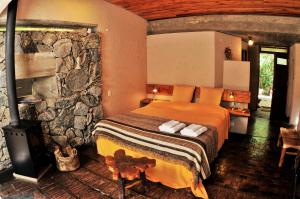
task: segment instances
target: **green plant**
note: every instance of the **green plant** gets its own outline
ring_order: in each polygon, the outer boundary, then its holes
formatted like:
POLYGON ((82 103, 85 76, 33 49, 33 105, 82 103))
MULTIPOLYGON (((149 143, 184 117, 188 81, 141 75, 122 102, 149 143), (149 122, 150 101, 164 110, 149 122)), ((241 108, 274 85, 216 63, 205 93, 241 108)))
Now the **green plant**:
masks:
POLYGON ((260 56, 260 73, 259 84, 259 88, 263 89, 263 94, 268 95, 270 94, 270 90, 272 89, 273 83, 274 63, 274 56, 273 54, 261 53, 260 56))

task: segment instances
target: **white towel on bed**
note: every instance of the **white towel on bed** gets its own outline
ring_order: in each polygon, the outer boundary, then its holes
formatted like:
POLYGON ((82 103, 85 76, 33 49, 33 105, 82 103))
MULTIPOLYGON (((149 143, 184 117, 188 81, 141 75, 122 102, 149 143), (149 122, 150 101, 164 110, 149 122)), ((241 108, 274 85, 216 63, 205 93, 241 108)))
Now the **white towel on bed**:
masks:
POLYGON ((174 125, 164 125, 165 123, 159 126, 159 130, 163 132, 172 133, 174 133, 184 128, 185 127, 187 126, 183 123, 179 123, 178 121, 178 124, 174 125))
POLYGON ((192 137, 197 137, 208 130, 207 127, 202 126, 197 130, 196 131, 184 130, 187 128, 182 129, 180 132, 182 135, 192 137))
POLYGON ((184 133, 193 133, 200 129, 200 128, 204 126, 196 124, 192 124, 188 126, 181 131, 184 131, 184 133))
POLYGON ((164 123, 160 125, 160 127, 165 128, 171 128, 175 126, 181 122, 175 120, 171 120, 169 121, 164 123))

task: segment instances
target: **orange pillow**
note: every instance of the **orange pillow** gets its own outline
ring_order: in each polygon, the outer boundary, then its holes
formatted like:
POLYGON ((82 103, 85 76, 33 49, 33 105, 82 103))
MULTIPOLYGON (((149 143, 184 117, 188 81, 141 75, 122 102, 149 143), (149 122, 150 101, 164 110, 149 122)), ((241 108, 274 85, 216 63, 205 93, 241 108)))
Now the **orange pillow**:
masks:
POLYGON ((174 85, 173 89, 173 93, 172 100, 174 102, 191 102, 193 95, 195 87, 194 86, 180 85, 174 85))
POLYGON ((215 88, 201 87, 200 90, 200 94, 199 103, 206 104, 220 105, 220 104, 222 97, 224 89, 222 88, 215 88))

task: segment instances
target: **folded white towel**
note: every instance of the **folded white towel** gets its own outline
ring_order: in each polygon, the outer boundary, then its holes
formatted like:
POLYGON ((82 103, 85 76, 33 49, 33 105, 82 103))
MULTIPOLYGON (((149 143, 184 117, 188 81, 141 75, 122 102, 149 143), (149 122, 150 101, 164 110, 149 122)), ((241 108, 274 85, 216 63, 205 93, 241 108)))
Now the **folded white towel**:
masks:
POLYGON ((159 130, 163 132, 172 133, 174 133, 187 126, 183 123, 180 123, 172 127, 166 127, 161 125, 160 127, 159 125, 159 130))
POLYGON ((197 137, 208 130, 207 127, 203 127, 203 125, 201 128, 196 131, 192 132, 188 132, 184 130, 184 129, 180 131, 181 134, 185 136, 193 137, 197 137))
POLYGON ((188 126, 181 131, 184 131, 186 133, 193 133, 200 129, 202 127, 204 127, 202 125, 192 124, 188 126))
POLYGON ((160 127, 165 128, 171 128, 179 124, 180 122, 174 120, 170 120, 170 121, 164 123, 160 125, 160 127))

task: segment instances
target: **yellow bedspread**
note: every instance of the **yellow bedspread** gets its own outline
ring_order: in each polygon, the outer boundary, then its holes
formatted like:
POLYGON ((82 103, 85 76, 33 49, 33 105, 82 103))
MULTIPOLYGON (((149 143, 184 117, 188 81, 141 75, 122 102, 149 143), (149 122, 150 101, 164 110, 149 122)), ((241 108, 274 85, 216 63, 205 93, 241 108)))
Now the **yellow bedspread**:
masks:
POLYGON ((161 102, 154 102, 145 107, 134 110, 133 112, 148 115, 161 117, 171 119, 173 119, 185 122, 213 126, 217 128, 218 136, 218 150, 220 149, 226 139, 228 139, 228 131, 230 123, 230 118, 228 110, 219 106, 203 104, 195 103, 173 102, 169 102, 165 101, 165 102, 159 101, 161 102))
MULTIPOLYGON (((227 110, 221 107, 217 106, 205 105, 193 103, 162 102, 161 102, 154 102, 142 108, 134 110, 133 112, 141 114, 149 115, 178 120, 190 123, 195 123, 217 127, 218 137, 218 151, 224 143, 224 140, 228 138, 229 118, 229 114, 227 110)), ((129 148, 119 145, 108 139, 102 138, 97 140, 97 149, 99 154, 104 156, 111 155, 118 149, 124 149, 128 155, 135 157, 141 157, 145 156, 156 159, 156 167, 153 168, 146 171, 147 180, 148 179, 154 182, 160 182, 165 185, 176 189, 190 187, 196 197, 209 198, 204 187, 200 181, 198 187, 194 187, 193 175, 186 167, 179 165, 154 157, 150 154, 142 154, 129 148)))

